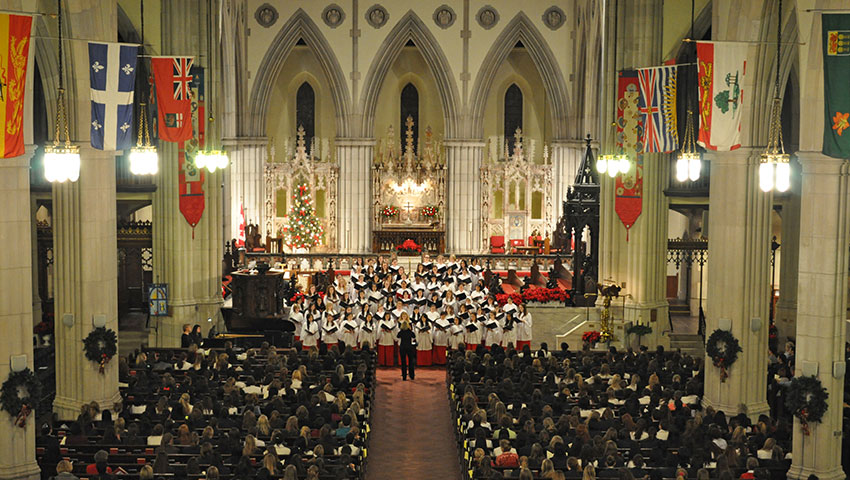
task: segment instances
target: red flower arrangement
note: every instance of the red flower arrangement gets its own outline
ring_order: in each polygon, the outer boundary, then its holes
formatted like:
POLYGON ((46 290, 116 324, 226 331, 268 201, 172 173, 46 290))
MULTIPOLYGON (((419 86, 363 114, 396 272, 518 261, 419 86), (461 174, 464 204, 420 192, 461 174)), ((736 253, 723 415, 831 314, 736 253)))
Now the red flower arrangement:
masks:
POLYGON ((386 205, 388 206, 384 206, 380 213, 383 217, 389 218, 397 216, 399 214, 399 210, 397 207, 390 205, 386 205))
POLYGON ((438 212, 438 208, 434 206, 425 206, 421 208, 420 213, 423 217, 434 217, 436 216, 438 212))
POLYGON ((582 341, 587 343, 594 344, 598 343, 601 339, 601 335, 599 331, 585 331, 582 336, 582 341))
MULTIPOLYGON (((306 297, 306 294, 302 292, 298 292, 291 297, 290 302, 290 303, 294 303, 298 301, 301 297, 306 297)), ((318 296, 322 298, 326 297, 325 296, 325 293, 320 291, 321 292, 317 292, 318 296)))
POLYGON ((406 239, 405 241, 396 247, 397 251, 401 253, 406 253, 421 252, 422 248, 421 246, 417 244, 411 239, 406 239))
POLYGON ((544 303, 551 302, 556 302, 563 303, 570 297, 567 291, 557 288, 545 288, 537 287, 535 288, 529 288, 522 293, 522 300, 527 303, 534 302, 544 303))
POLYGON ((514 304, 519 304, 524 302, 521 295, 517 293, 512 293, 510 294, 496 294, 496 300, 499 306, 504 306, 507 302, 508 297, 513 299, 514 304))

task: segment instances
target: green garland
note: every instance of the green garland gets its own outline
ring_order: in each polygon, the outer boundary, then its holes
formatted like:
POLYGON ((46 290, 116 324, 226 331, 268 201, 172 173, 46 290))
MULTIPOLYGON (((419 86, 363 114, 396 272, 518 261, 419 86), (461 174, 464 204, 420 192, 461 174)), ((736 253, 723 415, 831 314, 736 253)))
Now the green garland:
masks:
POLYGON ((738 341, 731 332, 725 330, 717 329, 709 336, 706 342, 706 354, 712 359, 714 366, 721 370, 721 382, 725 382, 728 377, 727 369, 733 365, 737 359, 738 355, 742 350, 738 341))
POLYGON ((26 426, 27 417, 33 412, 36 405, 41 397, 41 385, 37 377, 28 367, 23 370, 18 372, 11 372, 8 378, 2 385, 2 390, 0 390, 0 406, 14 419, 16 425, 22 428, 26 426))
POLYGON ((810 435, 808 423, 811 422, 819 423, 822 419, 828 408, 827 400, 829 395, 826 389, 818 378, 814 376, 800 376, 792 379, 785 392, 785 400, 786 408, 800 420, 805 435, 810 435))
POLYGON ((83 340, 85 356, 88 360, 99 363, 99 369, 100 373, 104 373, 105 366, 117 352, 117 336, 115 331, 104 327, 98 327, 91 331, 87 337, 83 340))

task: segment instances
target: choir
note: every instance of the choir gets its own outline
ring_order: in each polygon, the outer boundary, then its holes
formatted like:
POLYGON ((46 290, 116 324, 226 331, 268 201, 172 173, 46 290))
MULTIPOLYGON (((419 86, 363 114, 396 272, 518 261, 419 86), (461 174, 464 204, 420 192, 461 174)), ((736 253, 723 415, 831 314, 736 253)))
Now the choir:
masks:
POLYGON ((519 350, 530 345, 532 337, 532 317, 522 304, 516 305, 510 298, 500 306, 484 284, 482 277, 483 268, 474 260, 470 263, 440 256, 433 261, 426 254, 413 273, 408 273, 396 260, 355 260, 349 277, 338 275, 325 292, 318 292, 313 286, 308 293, 299 293, 289 303, 288 320, 295 325, 296 338, 307 349, 324 344, 329 348, 341 342, 352 347, 377 346, 379 366, 392 366, 398 363, 398 333, 402 314, 407 313, 416 337, 416 358, 418 366, 445 365, 447 349, 458 349, 462 343, 469 348, 510 345, 519 350))

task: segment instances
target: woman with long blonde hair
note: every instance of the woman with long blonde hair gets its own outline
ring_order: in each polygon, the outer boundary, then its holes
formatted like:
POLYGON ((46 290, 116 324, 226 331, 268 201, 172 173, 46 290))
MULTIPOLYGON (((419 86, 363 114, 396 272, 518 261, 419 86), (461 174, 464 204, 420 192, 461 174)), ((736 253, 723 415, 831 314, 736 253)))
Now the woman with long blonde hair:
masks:
POLYGON ((409 374, 411 380, 415 380, 416 349, 417 345, 415 333, 411 329, 408 313, 404 312, 400 316, 400 330, 396 336, 399 342, 399 354, 401 366, 401 373, 403 381, 406 381, 409 374))

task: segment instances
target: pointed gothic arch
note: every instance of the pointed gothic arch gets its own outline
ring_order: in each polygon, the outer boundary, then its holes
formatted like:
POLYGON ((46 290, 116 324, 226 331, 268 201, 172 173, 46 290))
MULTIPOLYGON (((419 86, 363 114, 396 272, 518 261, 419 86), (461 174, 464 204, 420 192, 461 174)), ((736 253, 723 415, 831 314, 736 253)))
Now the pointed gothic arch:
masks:
POLYGON ((292 49, 300 38, 308 46, 320 63, 331 90, 336 117, 337 137, 349 137, 348 119, 350 110, 349 92, 341 67, 331 47, 314 22, 304 10, 299 8, 281 29, 269 47, 260 65, 251 91, 249 103, 249 134, 255 136, 266 136, 266 119, 269 103, 279 72, 292 49))
POLYGON ((402 17, 383 42, 377 52, 365 78, 360 103, 363 114, 360 133, 364 137, 374 136, 374 121, 379 93, 387 73, 408 41, 412 40, 424 59, 435 79, 443 110, 446 138, 454 138, 458 132, 457 126, 460 98, 450 65, 438 42, 419 17, 411 9, 402 17))
POLYGON ((551 48, 531 21, 524 13, 520 12, 511 20, 498 37, 484 58, 473 85, 469 103, 471 110, 472 136, 483 137, 483 117, 485 104, 498 68, 504 62, 515 45, 521 41, 536 66, 543 81, 551 111, 552 129, 554 139, 566 138, 569 103, 566 85, 563 75, 551 48))

